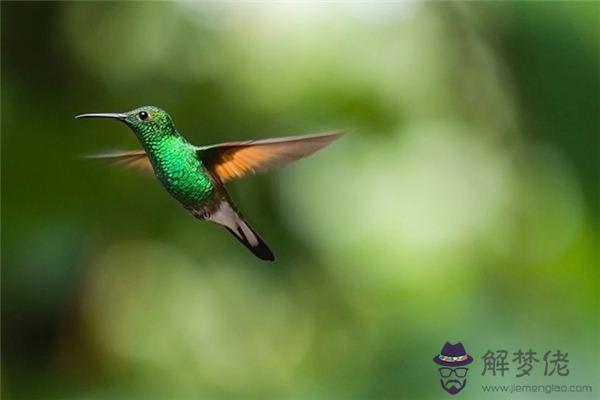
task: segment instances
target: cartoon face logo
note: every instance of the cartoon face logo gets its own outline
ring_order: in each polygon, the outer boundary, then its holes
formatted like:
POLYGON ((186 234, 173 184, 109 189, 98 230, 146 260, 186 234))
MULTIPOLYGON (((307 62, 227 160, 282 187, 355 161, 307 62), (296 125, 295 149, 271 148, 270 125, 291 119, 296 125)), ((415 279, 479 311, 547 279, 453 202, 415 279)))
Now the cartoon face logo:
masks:
POLYGON ((440 375, 440 380, 442 388, 450 394, 454 395, 458 393, 465 387, 468 368, 464 367, 472 362, 473 358, 467 354, 461 342, 453 345, 448 342, 446 342, 439 354, 433 358, 434 362, 441 366, 438 370, 440 375))

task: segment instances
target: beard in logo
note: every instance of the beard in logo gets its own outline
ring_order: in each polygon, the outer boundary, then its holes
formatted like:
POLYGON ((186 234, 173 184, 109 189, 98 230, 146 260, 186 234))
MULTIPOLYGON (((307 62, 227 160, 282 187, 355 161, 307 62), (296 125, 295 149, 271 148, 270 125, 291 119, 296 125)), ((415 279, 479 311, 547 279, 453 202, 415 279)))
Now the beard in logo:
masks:
POLYGON ((456 380, 458 379, 441 379, 441 385, 449 394, 454 395, 461 391, 464 387, 466 383, 466 379, 456 380))

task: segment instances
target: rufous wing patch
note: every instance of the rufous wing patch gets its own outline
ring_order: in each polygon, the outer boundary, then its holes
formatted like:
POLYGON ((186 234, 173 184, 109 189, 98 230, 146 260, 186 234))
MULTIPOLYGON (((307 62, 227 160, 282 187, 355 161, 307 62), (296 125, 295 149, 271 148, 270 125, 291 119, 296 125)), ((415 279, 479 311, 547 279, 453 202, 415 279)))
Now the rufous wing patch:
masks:
POLYGON ((228 142, 200 149, 198 153, 208 169, 222 182, 228 181, 272 167, 284 165, 293 161, 307 156, 325 147, 335 140, 342 136, 341 132, 322 134, 240 142, 228 142))

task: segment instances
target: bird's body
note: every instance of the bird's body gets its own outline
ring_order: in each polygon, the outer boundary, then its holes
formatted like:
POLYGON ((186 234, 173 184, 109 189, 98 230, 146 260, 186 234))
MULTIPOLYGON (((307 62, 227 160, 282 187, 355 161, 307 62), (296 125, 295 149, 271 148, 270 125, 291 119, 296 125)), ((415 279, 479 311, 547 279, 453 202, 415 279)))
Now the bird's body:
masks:
POLYGON ((200 219, 212 221, 224 226, 241 242, 260 258, 267 260, 274 260, 273 254, 257 233, 249 226, 230 200, 223 183, 261 169, 283 164, 305 156, 325 146, 340 136, 340 133, 240 142, 234 142, 202 147, 193 146, 177 131, 169 114, 159 108, 149 106, 140 108, 124 114, 86 114, 78 116, 84 118, 101 117, 114 118, 125 122, 134 131, 144 150, 100 155, 92 157, 106 159, 119 163, 153 171, 168 193, 193 215, 200 219))
POLYGON ((211 199, 214 195, 216 183, 211 178, 209 173, 204 167, 202 161, 197 154, 197 148, 189 143, 181 136, 170 136, 155 143, 147 144, 145 150, 152 165, 156 176, 168 192, 183 205, 187 207, 194 206, 201 202, 211 199))

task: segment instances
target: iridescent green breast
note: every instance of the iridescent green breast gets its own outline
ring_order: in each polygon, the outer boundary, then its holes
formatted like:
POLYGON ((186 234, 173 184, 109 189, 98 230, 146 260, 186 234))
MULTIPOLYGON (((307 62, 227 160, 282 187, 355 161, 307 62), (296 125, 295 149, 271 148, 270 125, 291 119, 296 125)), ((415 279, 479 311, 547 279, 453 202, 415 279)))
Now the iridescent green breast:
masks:
POLYGON ((209 176, 205 173, 201 163, 196 154, 196 150, 185 139, 177 135, 146 143, 146 150, 154 167, 156 175, 168 192, 184 205, 195 205, 210 198, 213 193, 213 183, 209 176))

